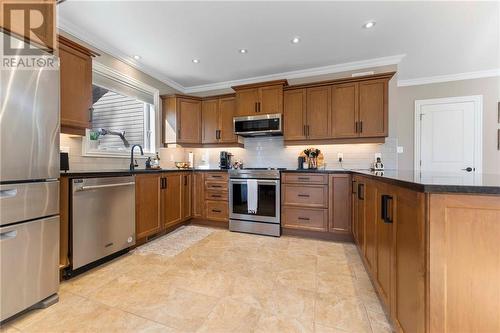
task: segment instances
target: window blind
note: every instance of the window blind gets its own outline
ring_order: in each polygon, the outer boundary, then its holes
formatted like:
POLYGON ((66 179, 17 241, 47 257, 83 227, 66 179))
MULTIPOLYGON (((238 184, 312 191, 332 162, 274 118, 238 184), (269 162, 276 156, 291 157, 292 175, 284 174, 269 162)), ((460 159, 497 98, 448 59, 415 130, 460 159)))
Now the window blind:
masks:
MULTIPOLYGON (((145 103, 134 98, 122 95, 112 91, 108 91, 93 104, 92 121, 92 126, 94 130, 101 128, 114 131, 125 131, 125 137, 128 141, 130 145, 137 144, 144 146, 144 121, 145 103)), ((125 148, 123 142, 118 136, 112 135, 100 136, 100 141, 99 148, 125 148)))

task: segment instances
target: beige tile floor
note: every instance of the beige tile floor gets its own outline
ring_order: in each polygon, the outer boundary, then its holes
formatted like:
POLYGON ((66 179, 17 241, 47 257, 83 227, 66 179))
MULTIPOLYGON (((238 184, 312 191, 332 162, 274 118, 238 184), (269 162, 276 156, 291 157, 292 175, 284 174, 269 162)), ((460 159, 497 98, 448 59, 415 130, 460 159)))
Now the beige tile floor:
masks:
POLYGON ((30 312, 2 327, 1 332, 236 332, 353 332, 392 332, 354 245, 287 237, 276 238, 243 234, 218 230, 174 257, 130 253, 60 285, 60 302, 46 309, 30 312))

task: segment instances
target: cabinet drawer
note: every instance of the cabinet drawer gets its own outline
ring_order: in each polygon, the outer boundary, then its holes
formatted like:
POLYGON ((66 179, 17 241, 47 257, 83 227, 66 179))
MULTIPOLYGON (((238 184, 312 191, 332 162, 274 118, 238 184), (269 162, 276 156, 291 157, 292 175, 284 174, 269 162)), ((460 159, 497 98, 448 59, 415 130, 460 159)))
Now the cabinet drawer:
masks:
POLYGON ((206 218, 210 220, 225 221, 229 220, 228 219, 228 203, 225 201, 206 201, 206 218))
POLYGON ((228 180, 228 173, 226 172, 206 172, 205 175, 205 180, 210 181, 222 181, 227 182, 228 180))
POLYGON ((205 192, 205 199, 207 200, 226 201, 228 200, 228 193, 225 191, 223 191, 209 190, 205 192))
POLYGON ((328 184, 328 175, 326 174, 301 173, 300 173, 283 173, 282 180, 283 183, 297 183, 318 184, 328 184))
POLYGON ((282 193, 283 197, 283 205, 289 205, 320 208, 328 208, 328 185, 310 185, 306 186, 297 184, 284 184, 282 193))
POLYGON ((209 181, 205 181, 205 189, 208 190, 227 191, 228 187, 228 183, 227 182, 209 181))
POLYGON ((282 210, 282 223, 283 227, 288 228, 308 230, 319 231, 327 231, 328 227, 328 209, 313 209, 294 207, 290 207, 284 206, 282 210))

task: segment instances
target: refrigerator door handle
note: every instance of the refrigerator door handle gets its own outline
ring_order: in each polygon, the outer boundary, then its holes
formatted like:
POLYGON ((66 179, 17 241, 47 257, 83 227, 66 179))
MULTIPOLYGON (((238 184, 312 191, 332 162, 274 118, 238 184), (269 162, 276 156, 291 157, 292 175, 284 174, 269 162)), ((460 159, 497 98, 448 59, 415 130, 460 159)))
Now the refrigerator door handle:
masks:
POLYGON ((17 230, 12 230, 7 232, 1 233, 0 234, 0 241, 11 239, 14 239, 17 235, 17 230))
POLYGON ((11 198, 17 196, 17 188, 12 188, 14 189, 10 189, 0 190, 0 199, 5 198, 11 198))

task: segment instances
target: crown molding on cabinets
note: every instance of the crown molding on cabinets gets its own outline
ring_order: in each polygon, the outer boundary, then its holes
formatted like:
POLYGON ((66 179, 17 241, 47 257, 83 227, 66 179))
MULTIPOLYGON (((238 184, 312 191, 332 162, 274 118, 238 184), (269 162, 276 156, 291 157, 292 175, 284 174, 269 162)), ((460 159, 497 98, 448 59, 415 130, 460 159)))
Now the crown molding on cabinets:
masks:
POLYGON ((398 85, 399 87, 429 84, 456 81, 472 79, 484 78, 500 76, 500 68, 495 69, 461 73, 434 76, 411 79, 398 80, 398 85))

